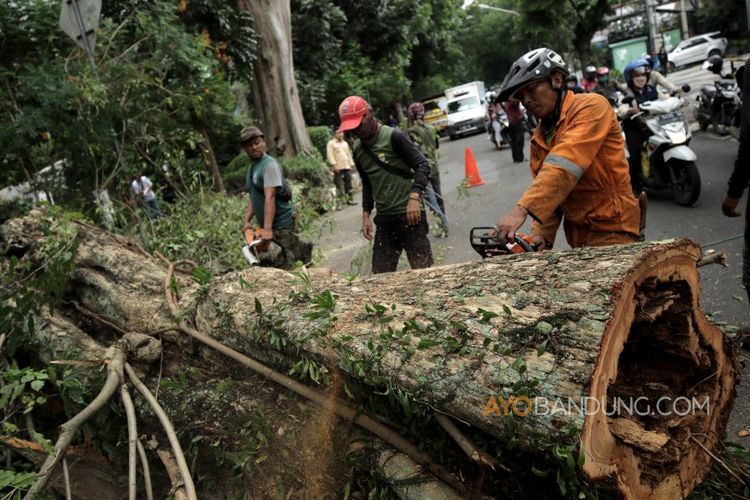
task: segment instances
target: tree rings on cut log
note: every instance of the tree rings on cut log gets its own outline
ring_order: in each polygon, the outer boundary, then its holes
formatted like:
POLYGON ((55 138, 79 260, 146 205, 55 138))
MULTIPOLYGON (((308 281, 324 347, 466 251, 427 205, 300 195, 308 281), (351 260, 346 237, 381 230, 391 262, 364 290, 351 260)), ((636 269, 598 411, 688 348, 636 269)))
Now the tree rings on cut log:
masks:
POLYGON ((622 282, 613 301, 614 311, 602 338, 599 360, 592 377, 590 397, 607 402, 607 412, 596 412, 584 421, 582 438, 586 459, 583 469, 592 481, 609 483, 626 498, 679 498, 685 496, 703 479, 709 468, 710 458, 696 441, 709 450, 722 440, 735 390, 737 370, 722 333, 706 319, 699 306, 700 285, 695 263, 700 257, 699 249, 682 241, 667 245, 664 250, 646 254, 641 262, 622 282))

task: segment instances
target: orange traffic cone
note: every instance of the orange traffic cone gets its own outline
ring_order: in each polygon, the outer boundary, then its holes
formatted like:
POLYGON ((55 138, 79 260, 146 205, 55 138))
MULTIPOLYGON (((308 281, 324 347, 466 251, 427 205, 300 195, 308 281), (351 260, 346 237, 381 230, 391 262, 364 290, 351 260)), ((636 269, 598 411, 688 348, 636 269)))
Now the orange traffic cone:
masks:
POLYGON ((471 149, 467 146, 465 154, 465 168, 466 182, 469 187, 473 187, 480 186, 484 184, 484 182, 481 178, 471 149))

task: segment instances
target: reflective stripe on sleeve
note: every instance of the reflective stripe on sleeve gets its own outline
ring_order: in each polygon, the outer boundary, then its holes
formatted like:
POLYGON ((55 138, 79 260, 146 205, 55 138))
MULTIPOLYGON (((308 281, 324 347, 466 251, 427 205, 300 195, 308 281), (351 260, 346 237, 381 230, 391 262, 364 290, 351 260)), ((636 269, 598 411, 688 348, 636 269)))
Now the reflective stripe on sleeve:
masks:
POLYGON ((563 169, 570 173, 578 180, 580 179, 584 172, 582 168, 573 162, 561 156, 554 154, 548 154, 544 160, 544 163, 547 163, 563 169))

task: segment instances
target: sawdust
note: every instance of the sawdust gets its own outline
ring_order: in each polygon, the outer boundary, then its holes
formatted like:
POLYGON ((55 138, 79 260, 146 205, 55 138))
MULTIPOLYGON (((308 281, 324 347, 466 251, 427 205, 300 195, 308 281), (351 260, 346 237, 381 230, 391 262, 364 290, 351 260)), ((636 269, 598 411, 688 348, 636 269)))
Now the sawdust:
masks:
POLYGON ((336 479, 333 473, 336 468, 335 464, 334 441, 334 428, 336 424, 335 401, 339 394, 341 385, 341 379, 339 373, 335 372, 330 386, 326 394, 327 398, 324 407, 316 410, 313 415, 307 428, 303 431, 300 446, 303 480, 308 498, 327 498, 334 489, 336 479))

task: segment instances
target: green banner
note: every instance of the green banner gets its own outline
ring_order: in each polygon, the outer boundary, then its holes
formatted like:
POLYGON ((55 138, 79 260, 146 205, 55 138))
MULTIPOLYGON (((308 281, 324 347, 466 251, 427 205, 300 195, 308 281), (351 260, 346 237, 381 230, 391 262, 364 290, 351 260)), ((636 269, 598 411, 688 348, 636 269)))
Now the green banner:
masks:
POLYGON ((612 52, 613 65, 615 69, 621 72, 630 61, 644 56, 647 54, 647 37, 644 36, 611 44, 608 46, 612 52))

